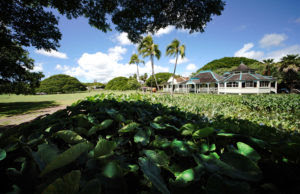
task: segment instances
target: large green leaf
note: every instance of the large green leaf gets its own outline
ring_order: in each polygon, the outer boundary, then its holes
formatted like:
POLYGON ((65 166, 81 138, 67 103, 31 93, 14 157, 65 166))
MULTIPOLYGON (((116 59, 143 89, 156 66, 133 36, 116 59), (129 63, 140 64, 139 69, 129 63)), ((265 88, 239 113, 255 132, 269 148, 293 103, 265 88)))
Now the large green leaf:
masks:
POLYGON ((123 174, 122 170, 118 163, 114 161, 109 162, 104 168, 103 171, 103 175, 107 177, 108 178, 114 178, 121 177, 123 174))
POLYGON ((241 193, 245 194, 250 193, 250 185, 245 182, 230 180, 217 174, 214 174, 209 177, 206 188, 207 188, 207 193, 212 194, 234 193, 241 193))
POLYGON ((171 144, 172 149, 176 152, 174 153, 176 153, 182 156, 186 156, 190 154, 189 146, 183 141, 182 141, 175 139, 174 139, 171 144))
POLYGON ((177 186, 186 186, 190 183, 194 181, 196 181, 200 180, 201 176, 205 173, 204 166, 200 165, 199 165, 194 168, 188 169, 182 172, 178 173, 176 173, 176 177, 175 181, 171 182, 177 186))
POLYGON ((242 155, 230 152, 222 155, 222 160, 220 160, 214 156, 212 155, 206 155, 200 154, 200 156, 201 160, 196 163, 203 164, 208 171, 212 173, 217 173, 229 176, 230 177, 236 179, 240 179, 248 181, 259 181, 262 177, 262 175, 260 169, 249 159, 242 155))
POLYGON ((119 130, 120 133, 132 132, 136 130, 135 129, 140 125, 138 123, 134 122, 131 123, 126 125, 119 130))
POLYGON ((92 147, 91 143, 87 142, 81 142, 83 143, 79 143, 73 146, 64 152, 54 158, 45 168, 41 173, 40 176, 41 177, 50 172, 54 170, 62 167, 72 162, 78 158, 82 153, 86 152, 92 148, 92 147))
POLYGON ((237 142, 237 145, 239 153, 247 157, 255 162, 257 162, 261 158, 260 156, 253 148, 246 144, 242 142, 237 142))
POLYGON ((57 157, 59 151, 57 147, 55 145, 51 144, 43 143, 45 144, 42 144, 38 145, 38 151, 34 153, 33 154, 34 159, 38 165, 40 169, 44 169, 46 165, 50 163, 55 157, 57 157))
POLYGON ((111 119, 107 119, 105 120, 98 125, 93 126, 88 132, 88 136, 90 136, 96 133, 97 131, 106 129, 107 128, 113 123, 113 120, 111 119))
POLYGON ((85 140, 79 135, 75 132, 70 130, 62 130, 57 132, 56 131, 55 135, 60 138, 64 140, 67 143, 72 144, 76 144, 81 142, 85 140))
POLYGON ((134 142, 136 143, 140 143, 144 146, 146 146, 149 142, 151 134, 151 129, 147 128, 145 129, 138 129, 138 130, 134 137, 134 142))
POLYGON ((116 142, 112 141, 109 141, 105 139, 99 139, 96 146, 95 145, 94 152, 94 157, 100 157, 106 155, 111 154, 113 151, 117 146, 116 142))
POLYGON ((160 168, 155 165, 150 159, 142 157, 140 157, 139 160, 139 165, 144 174, 159 191, 164 194, 168 194, 170 193, 162 178, 160 174, 160 168))
POLYGON ((170 162, 170 158, 164 151, 160 150, 155 151, 151 150, 143 150, 144 154, 156 164, 159 166, 163 166, 166 167, 168 166, 170 162))
POLYGON ((78 170, 74 170, 64 176, 63 178, 59 178, 55 180, 52 184, 48 185, 48 186, 43 192, 43 194, 63 194, 61 193, 68 194, 77 193, 79 189, 79 185, 81 174, 82 173, 78 170))
POLYGON ((2 149, 0 149, 0 161, 4 160, 6 157, 6 151, 2 149))
POLYGON ((251 160, 244 156, 243 155, 231 152, 228 152, 221 155, 221 160, 229 165, 239 172, 239 173, 245 177, 250 178, 247 180, 259 181, 262 177, 262 173, 258 166, 251 160))
POLYGON ((166 128, 163 124, 160 124, 152 122, 150 124, 151 127, 158 130, 162 130, 166 128))
POLYGON ((214 128, 210 127, 205 127, 207 128, 200 129, 194 132, 192 135, 194 138, 202 138, 207 137, 213 133, 214 133, 215 129, 214 131, 214 128))
POLYGON ((191 123, 186 123, 188 124, 184 124, 180 129, 182 131, 181 134, 185 136, 191 135, 189 136, 191 136, 196 129, 196 125, 195 125, 191 123))

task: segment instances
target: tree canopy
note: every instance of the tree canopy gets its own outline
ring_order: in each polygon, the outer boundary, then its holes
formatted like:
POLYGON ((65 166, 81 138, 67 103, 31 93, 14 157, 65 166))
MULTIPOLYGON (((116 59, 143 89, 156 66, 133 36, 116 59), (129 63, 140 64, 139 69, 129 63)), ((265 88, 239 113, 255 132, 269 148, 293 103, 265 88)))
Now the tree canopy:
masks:
POLYGON ((197 73, 204 70, 211 70, 219 74, 223 74, 224 72, 233 70, 235 68, 241 64, 242 61, 243 63, 251 68, 258 69, 259 73, 261 71, 263 71, 263 66, 261 65, 262 63, 254 59, 250 59, 245 57, 225 57, 223 58, 214 60, 208 63, 201 68, 196 71, 196 73, 197 73))
POLYGON ((135 90, 139 88, 140 86, 140 85, 135 78, 131 78, 129 79, 125 77, 117 77, 109 81, 106 85, 105 89, 110 90, 135 90))
POLYGON ((44 92, 48 94, 57 93, 68 93, 78 91, 85 91, 86 89, 86 87, 79 81, 75 78, 67 75, 61 74, 57 74, 59 75, 54 75, 42 81, 40 86, 37 90, 37 92, 44 92))
POLYGON ((45 76, 40 72, 32 72, 34 65, 34 61, 28 57, 28 53, 20 46, 11 40, 11 36, 4 31, 8 31, 0 25, 0 68, 0 94, 5 93, 26 94, 30 94, 34 93, 36 87, 38 87, 40 79, 45 76))
MULTIPOLYGON (((161 72, 163 73, 156 73, 155 76, 157 80, 158 85, 165 83, 166 83, 173 74, 171 73, 165 72, 161 72)), ((151 82, 153 82, 154 81, 153 76, 150 76, 146 81, 146 85, 150 87, 151 86, 151 82)))

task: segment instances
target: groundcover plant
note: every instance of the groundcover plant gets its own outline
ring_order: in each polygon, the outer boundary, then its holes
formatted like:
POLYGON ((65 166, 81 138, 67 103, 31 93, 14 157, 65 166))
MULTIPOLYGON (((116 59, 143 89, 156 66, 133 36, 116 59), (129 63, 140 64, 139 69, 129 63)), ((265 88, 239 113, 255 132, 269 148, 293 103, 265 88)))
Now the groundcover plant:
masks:
MULTIPOLYGON (((6 131, 2 131, 0 135, 0 164, 1 192, 28 193, 173 193, 233 193, 300 192, 299 159, 300 138, 298 134, 280 131, 275 128, 265 125, 261 125, 245 119, 226 118, 219 115, 207 117, 179 106, 170 106, 175 98, 150 95, 133 94, 127 95, 102 94, 87 98, 51 115, 37 119, 31 122, 6 131), (169 107, 157 102, 167 100, 171 101, 169 107)), ((262 109, 272 109, 276 106, 271 105, 262 109)), ((192 100, 195 96, 186 96, 192 100)), ((249 101, 242 99, 245 104, 249 101)))

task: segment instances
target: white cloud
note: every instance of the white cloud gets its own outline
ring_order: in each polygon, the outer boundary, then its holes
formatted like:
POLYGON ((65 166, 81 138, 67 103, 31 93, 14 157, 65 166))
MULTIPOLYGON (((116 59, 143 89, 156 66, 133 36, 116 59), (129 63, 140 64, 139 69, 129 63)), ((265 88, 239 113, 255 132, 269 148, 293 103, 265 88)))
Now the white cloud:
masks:
POLYGON ((278 46, 282 44, 284 40, 285 41, 288 37, 284 34, 278 34, 272 33, 274 34, 268 34, 264 35, 264 37, 259 41, 260 45, 262 48, 266 48, 274 46, 278 46))
POLYGON ((37 63, 33 66, 35 67, 30 71, 33 72, 42 72, 43 70, 43 64, 41 63, 37 63))
MULTIPOLYGON (((181 58, 181 55, 178 59, 177 64, 180 64, 188 62, 189 60, 187 57, 181 58)), ((176 58, 172 59, 171 60, 170 58, 169 63, 174 64, 176 60, 176 58)))
POLYGON ((116 36, 117 41, 122 45, 132 45, 133 44, 128 38, 128 34, 125 32, 120 33, 118 36, 116 36))
POLYGON ((57 64, 55 68, 56 70, 65 71, 69 70, 70 68, 70 67, 65 65, 63 66, 59 64, 57 64))
POLYGON ((196 65, 191 63, 192 64, 188 64, 186 68, 186 70, 193 71, 197 69, 196 65))
POLYGON ((237 57, 244 57, 256 59, 260 60, 263 57, 264 53, 265 52, 259 51, 255 51, 251 50, 254 46, 254 44, 252 43, 246 43, 248 44, 244 44, 243 48, 242 48, 236 52, 235 52, 234 56, 237 57))
MULTIPOLYGON (((84 79, 88 81, 97 80, 100 82, 107 82, 115 77, 119 76, 123 76, 127 77, 136 73, 136 65, 123 64, 120 62, 123 58, 123 56, 127 51, 127 49, 119 46, 115 46, 117 47, 110 48, 107 53, 99 52, 91 54, 85 53, 79 58, 77 67, 70 68, 64 72, 69 75, 84 79)), ((146 73, 151 74, 151 63, 147 62, 144 66, 140 66, 139 70, 140 74, 146 73)), ((155 65, 155 73, 162 72, 167 72, 170 70, 167 68, 155 65)))
POLYGON ((43 49, 39 49, 41 50, 35 50, 35 53, 51 57, 59 58, 63 59, 67 59, 68 58, 66 53, 59 52, 51 49, 50 51, 47 51, 43 49))
POLYGON ((168 34, 172 32, 175 28, 174 26, 167 26, 167 27, 159 29, 154 35, 154 36, 159 37, 165 34, 168 34))
POLYGON ((271 53, 267 53, 265 58, 270 58, 274 59, 275 63, 276 62, 280 61, 281 58, 287 55, 294 54, 300 54, 300 45, 295 45, 282 49, 270 52, 271 53))

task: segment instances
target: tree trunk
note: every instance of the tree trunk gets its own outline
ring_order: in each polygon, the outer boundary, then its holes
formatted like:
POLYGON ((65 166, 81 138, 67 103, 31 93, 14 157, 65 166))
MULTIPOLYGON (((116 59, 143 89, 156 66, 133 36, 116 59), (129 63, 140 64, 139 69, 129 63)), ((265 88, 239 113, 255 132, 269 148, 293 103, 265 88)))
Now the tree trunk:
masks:
POLYGON ((173 75, 172 82, 171 95, 173 95, 173 93, 174 81, 176 69, 178 57, 178 53, 176 54, 176 58, 175 62, 173 75))
POLYGON ((137 80, 139 84, 139 78, 140 80, 139 76, 139 72, 138 63, 136 64, 137 66, 137 80))
POLYGON ((154 78, 156 85, 158 92, 159 90, 159 88, 157 82, 156 77, 154 73, 154 66, 153 59, 153 55, 151 55, 151 59, 152 71, 152 75, 154 78))

